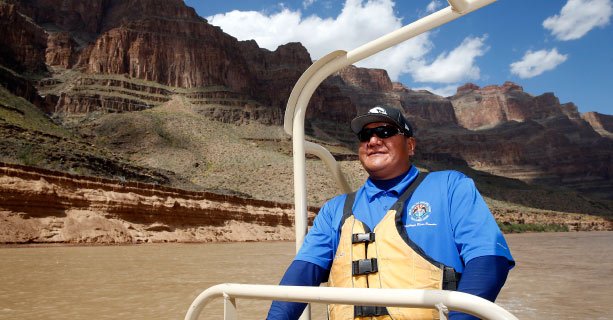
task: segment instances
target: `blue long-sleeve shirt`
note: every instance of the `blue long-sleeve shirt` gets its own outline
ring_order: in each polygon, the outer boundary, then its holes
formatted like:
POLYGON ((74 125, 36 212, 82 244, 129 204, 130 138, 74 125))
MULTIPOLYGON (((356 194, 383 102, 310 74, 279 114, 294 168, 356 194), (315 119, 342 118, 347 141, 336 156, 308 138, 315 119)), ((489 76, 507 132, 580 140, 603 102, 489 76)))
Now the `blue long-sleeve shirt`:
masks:
MULTIPOLYGON (((505 240, 487 206, 471 179, 456 171, 441 171, 429 173, 404 206, 403 223, 411 240, 434 260, 451 267, 463 275, 457 287, 459 291, 477 295, 493 302, 504 283, 509 270, 515 264, 505 240)), ((281 283, 283 285, 318 286, 328 276, 339 240, 341 222, 347 195, 339 195, 326 203, 319 212, 295 260, 288 269, 281 283)), ((416 167, 412 166, 407 172, 391 180, 374 180, 369 178, 363 186, 357 190, 352 209, 354 216, 373 230, 382 218, 408 187, 420 174, 416 167)), ((269 313, 269 320, 284 319, 297 319, 307 304, 274 302, 269 313)), ((471 319, 471 316, 453 312, 450 317, 454 320, 471 319)))
MULTIPOLYGON (((497 296, 505 282, 509 271, 509 262, 505 257, 497 256, 483 256, 472 259, 467 263, 458 286, 458 291, 475 295, 494 302, 497 296)), ((327 280, 330 271, 312 263, 298 260, 294 260, 288 268, 279 285, 306 286, 318 286, 327 280)), ((266 320, 291 320, 298 319, 306 306, 306 303, 302 303, 281 301, 273 301, 266 320)), ((479 318, 466 314, 457 312, 450 312, 450 320, 470 320, 479 318)))

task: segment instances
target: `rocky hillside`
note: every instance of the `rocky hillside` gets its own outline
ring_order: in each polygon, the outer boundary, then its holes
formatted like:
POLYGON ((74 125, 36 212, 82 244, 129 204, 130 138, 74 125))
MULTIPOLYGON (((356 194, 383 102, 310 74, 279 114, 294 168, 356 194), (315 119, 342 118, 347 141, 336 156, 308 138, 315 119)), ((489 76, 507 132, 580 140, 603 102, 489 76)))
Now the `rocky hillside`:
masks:
MULTIPOLYGON (((294 83, 312 62, 308 51, 299 43, 289 43, 271 51, 261 48, 253 41, 239 41, 206 21, 180 0, 97 0, 85 2, 73 0, 0 0, 0 162, 74 175, 82 179, 96 177, 122 184, 135 182, 193 192, 207 192, 246 199, 291 203, 293 195, 290 139, 282 130, 284 108, 294 83)), ((348 67, 327 79, 316 91, 307 110, 306 130, 309 138, 327 147, 340 161, 354 188, 366 178, 355 160, 356 141, 347 124, 354 115, 382 102, 400 107, 417 129, 418 153, 415 162, 424 169, 455 168, 473 176, 499 217, 505 212, 514 216, 505 221, 534 221, 520 217, 523 212, 589 213, 610 218, 613 214, 613 116, 594 113, 580 114, 571 102, 561 103, 552 92, 534 96, 512 82, 484 87, 466 83, 452 97, 441 97, 426 91, 417 91, 391 81, 384 70, 348 67)), ((317 207, 338 192, 319 160, 308 158, 309 203, 317 207)), ((3 212, 20 211, 2 198, 3 212)))

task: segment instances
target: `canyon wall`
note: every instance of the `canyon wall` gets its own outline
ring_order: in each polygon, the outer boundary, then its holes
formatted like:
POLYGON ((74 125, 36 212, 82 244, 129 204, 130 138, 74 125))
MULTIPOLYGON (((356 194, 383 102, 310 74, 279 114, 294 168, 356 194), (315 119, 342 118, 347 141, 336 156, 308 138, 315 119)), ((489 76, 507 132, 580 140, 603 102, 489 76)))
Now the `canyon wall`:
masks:
MULTIPOLYGON (((300 43, 288 43, 272 51, 260 48, 255 41, 239 41, 200 17, 180 0, 98 0, 85 3, 77 0, 7 0, 0 3, 0 78, 3 87, 37 105, 60 122, 72 118, 86 119, 92 115, 140 111, 157 107, 177 97, 199 113, 218 121, 239 125, 254 122, 277 126, 282 125, 285 106, 293 85, 312 62, 308 52, 300 43)), ((379 104, 388 104, 401 108, 414 125, 418 142, 418 160, 435 160, 450 163, 465 163, 478 170, 532 182, 565 187, 599 197, 613 199, 613 132, 611 116, 592 113, 581 115, 572 102, 560 102, 553 92, 533 96, 512 82, 482 87, 472 84, 461 86, 453 97, 441 97, 424 90, 413 90, 391 80, 384 70, 349 66, 326 79, 316 91, 307 109, 306 130, 311 136, 355 149, 356 139, 346 124, 357 114, 379 104)))

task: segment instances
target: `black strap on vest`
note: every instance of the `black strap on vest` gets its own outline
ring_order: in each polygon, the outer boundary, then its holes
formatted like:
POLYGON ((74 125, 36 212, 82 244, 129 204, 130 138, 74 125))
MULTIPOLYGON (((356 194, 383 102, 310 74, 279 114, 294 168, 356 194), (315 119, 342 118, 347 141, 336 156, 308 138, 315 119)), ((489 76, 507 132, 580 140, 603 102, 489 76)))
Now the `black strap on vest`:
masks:
POLYGON ((386 307, 378 306, 354 306, 354 317, 369 317, 376 316, 389 315, 389 313, 386 307))
POLYGON ((347 218, 351 216, 353 214, 352 209, 354 202, 355 202, 356 192, 352 192, 352 193, 347 194, 343 210, 343 217, 342 217, 340 225, 342 226, 347 218))
POLYGON ((403 194, 399 198, 397 202, 391 208, 396 210, 396 224, 397 230, 403 240, 417 253, 432 264, 439 267, 443 271, 442 290, 457 290, 458 285, 461 275, 460 273, 456 272, 454 268, 445 265, 435 260, 424 252, 425 251, 410 239, 403 223, 404 206, 407 201, 412 195, 415 190, 428 174, 426 173, 421 173, 403 194))
POLYGON ((442 288, 443 290, 447 290, 456 291, 458 288, 458 284, 460 280, 461 276, 461 274, 457 272, 456 272, 454 268, 448 266, 444 266, 443 275, 443 281, 442 288))

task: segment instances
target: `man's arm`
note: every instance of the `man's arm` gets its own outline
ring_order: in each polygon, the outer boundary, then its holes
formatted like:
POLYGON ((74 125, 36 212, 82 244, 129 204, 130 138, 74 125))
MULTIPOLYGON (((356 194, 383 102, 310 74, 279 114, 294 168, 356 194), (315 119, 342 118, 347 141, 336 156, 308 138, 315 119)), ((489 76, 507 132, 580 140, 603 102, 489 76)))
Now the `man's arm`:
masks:
MULTIPOLYGON (((473 180, 462 174, 451 174, 450 197, 451 221, 454 232, 454 239, 460 251, 461 257, 466 263, 458 287, 458 291, 475 295, 493 302, 497 296, 505 282, 509 271, 515 264, 506 241, 485 201, 477 189, 473 180)), ((450 319, 459 320, 478 319, 475 317, 453 311, 450 315, 450 319)))
MULTIPOLYGON (((294 286, 318 286, 323 282, 327 281, 329 271, 315 264, 309 262, 298 260, 294 260, 287 269, 279 285, 294 286)), ((298 319, 307 305, 306 303, 302 303, 282 301, 273 301, 268 313, 267 320, 291 320, 298 319)))
MULTIPOLYGON (((509 270, 509 262, 506 257, 489 255, 475 258, 469 261, 466 265, 458 286, 458 291, 475 295, 494 302, 506 280, 509 270)), ((456 312, 450 312, 449 320, 475 320, 479 318, 467 314, 456 312)))

